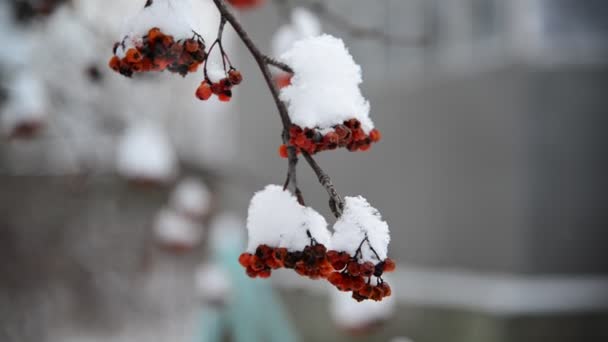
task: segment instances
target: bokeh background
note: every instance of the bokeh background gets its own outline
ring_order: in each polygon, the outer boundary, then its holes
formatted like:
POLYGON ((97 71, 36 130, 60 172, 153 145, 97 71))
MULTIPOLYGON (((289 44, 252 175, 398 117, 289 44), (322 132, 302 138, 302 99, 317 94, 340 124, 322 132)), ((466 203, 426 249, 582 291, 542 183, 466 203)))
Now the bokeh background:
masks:
MULTIPOLYGON (((346 306, 329 287, 279 274, 270 281, 249 280, 234 262, 242 242, 247 205, 253 193, 267 184, 283 182, 287 164, 277 156, 281 128, 275 107, 252 58, 229 29, 224 46, 246 78, 229 105, 199 102, 193 95, 202 75, 183 78, 162 74, 126 79, 106 68, 113 42, 120 39, 123 22, 142 8, 145 1, 41 1, 5 0, 0 5, 0 234, 0 341, 405 341, 428 342, 461 341, 608 341, 608 211, 606 200, 608 165, 608 98, 608 4, 600 0, 381 0, 335 0, 323 2, 328 10, 318 13, 324 31, 343 38, 364 70, 363 92, 372 104, 372 117, 385 138, 367 153, 331 152, 317 157, 342 194, 366 196, 392 226, 390 253, 400 267, 391 279, 394 300, 379 307, 346 306), (176 210, 177 188, 187 179, 209 191, 197 204, 206 209, 198 215, 161 220, 163 210, 176 210), (422 43, 404 45, 354 34, 339 18, 356 27, 374 28, 394 37, 422 38, 422 43), (139 161, 133 167, 121 168, 123 159, 139 161)), ((270 52, 273 33, 289 22, 290 7, 300 6, 319 11, 313 0, 268 1, 263 6, 238 13, 242 23, 262 50, 270 52)), ((325 192, 303 162, 298 177, 308 203, 330 218, 325 192)), ((206 41, 214 40, 218 19, 211 1, 199 1, 196 9, 206 41)))

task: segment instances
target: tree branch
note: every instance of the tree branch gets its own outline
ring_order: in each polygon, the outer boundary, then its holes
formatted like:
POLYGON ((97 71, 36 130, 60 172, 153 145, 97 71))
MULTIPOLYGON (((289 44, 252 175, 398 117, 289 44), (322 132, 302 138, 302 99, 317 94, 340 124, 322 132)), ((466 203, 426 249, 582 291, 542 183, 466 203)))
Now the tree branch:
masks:
MULTIPOLYGON (((292 125, 285 103, 280 100, 279 95, 279 91, 272 78, 268 65, 272 65, 292 72, 290 67, 282 63, 275 61, 263 54, 253 42, 247 33, 233 14, 229 10, 223 0, 213 0, 223 19, 227 20, 253 56, 259 68, 272 95, 274 101, 279 113, 283 126, 283 141, 286 145, 289 140, 289 129, 292 125)), ((330 207, 337 218, 341 215, 343 207, 343 201, 333 185, 331 179, 308 153, 303 152, 303 156, 316 174, 321 184, 326 190, 330 197, 330 207)), ((297 163, 297 158, 294 147, 288 147, 289 161, 288 181, 294 185, 294 190, 298 199, 303 201, 301 193, 297 185, 297 181, 295 171, 297 163)))

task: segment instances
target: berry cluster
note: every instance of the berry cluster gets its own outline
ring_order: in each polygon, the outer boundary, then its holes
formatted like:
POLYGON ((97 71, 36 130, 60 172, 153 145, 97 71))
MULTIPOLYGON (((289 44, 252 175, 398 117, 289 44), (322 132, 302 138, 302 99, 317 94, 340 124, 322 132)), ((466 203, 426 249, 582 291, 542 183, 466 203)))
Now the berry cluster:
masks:
POLYGON ((135 72, 162 71, 167 70, 184 76, 191 72, 195 72, 199 66, 206 58, 205 45, 201 36, 195 33, 192 38, 177 41, 170 35, 165 34, 158 28, 152 28, 148 32, 136 46, 128 49, 122 58, 117 55, 119 47, 126 50, 125 41, 115 44, 114 49, 114 55, 109 62, 109 66, 114 70, 127 77, 131 77, 135 72))
POLYGON ((265 0, 227 0, 228 4, 229 3, 236 8, 243 9, 249 9, 254 8, 263 4, 265 0))
POLYGON ((208 100, 214 93, 218 98, 221 102, 227 102, 231 100, 232 94, 232 87, 241 83, 243 79, 242 74, 238 70, 231 68, 228 72, 226 77, 215 83, 211 82, 208 77, 202 82, 196 91, 196 97, 202 101, 208 100))
POLYGON ((393 260, 389 258, 375 265, 370 262, 359 263, 356 258, 352 258, 348 253, 342 252, 330 251, 326 256, 336 271, 327 278, 329 282, 341 291, 352 292, 352 297, 359 302, 368 299, 376 301, 381 301, 382 299, 391 295, 391 288, 381 277, 384 272, 393 272, 396 266, 393 260), (371 285, 372 276, 377 277, 377 282, 376 286, 371 285))
MULTIPOLYGON (((341 124, 334 126, 332 130, 324 134, 318 129, 302 128, 296 125, 292 125, 290 129, 290 136, 289 145, 295 146, 298 153, 304 151, 312 155, 318 152, 329 150, 333 150, 341 147, 345 147, 350 151, 367 151, 371 146, 371 144, 380 141, 381 135, 377 129, 372 129, 367 135, 362 128, 360 121, 356 119, 351 119, 341 124)), ((279 150, 280 157, 287 158, 287 145, 282 145, 279 150)))
POLYGON ((391 272, 395 270, 395 263, 390 257, 375 265, 369 262, 360 263, 346 252, 328 251, 326 247, 313 241, 311 245, 307 246, 301 251, 290 252, 285 248, 275 248, 265 245, 258 246, 254 254, 244 253, 240 255, 239 262, 246 270, 247 275, 253 278, 267 278, 271 276, 272 270, 283 268, 292 269, 300 275, 313 279, 326 279, 333 285, 341 291, 353 292, 352 297, 358 301, 368 299, 379 301, 391 295, 391 288, 381 277, 384 272, 391 272), (371 285, 371 278, 376 276, 377 282, 376 286, 371 285))
POLYGON ((267 278, 271 275, 271 271, 282 268, 293 269, 300 275, 313 279, 327 278, 334 270, 328 261, 326 255, 327 248, 321 244, 314 244, 305 247, 303 251, 290 252, 285 248, 275 248, 264 245, 258 246, 254 254, 248 253, 241 254, 239 258, 239 263, 245 268, 248 275, 253 278, 258 277, 263 278, 267 278))

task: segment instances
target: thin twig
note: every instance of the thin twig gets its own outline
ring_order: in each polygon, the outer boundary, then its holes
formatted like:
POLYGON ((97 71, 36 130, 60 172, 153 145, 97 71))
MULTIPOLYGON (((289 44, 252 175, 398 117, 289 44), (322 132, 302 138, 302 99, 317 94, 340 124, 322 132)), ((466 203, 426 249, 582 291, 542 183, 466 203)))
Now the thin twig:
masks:
MULTIPOLYGON (((247 33, 236 18, 228 9, 223 0, 213 0, 222 17, 228 21, 255 59, 258 66, 262 73, 276 105, 283 125, 283 143, 289 142, 289 129, 292 125, 285 103, 280 100, 279 95, 279 91, 272 78, 269 68, 269 58, 264 55, 253 42, 247 33)), ((344 205, 342 199, 331 182, 331 179, 308 153, 303 152, 303 156, 316 174, 320 183, 324 186, 330 197, 330 207, 336 217, 340 217, 344 205)), ((302 196, 295 181, 295 168, 297 161, 297 156, 289 159, 296 160, 293 165, 294 171, 289 177, 290 180, 295 186, 296 195, 302 196)), ((295 154, 293 147, 287 150, 291 154, 295 154)))
POLYGON ((265 62, 270 65, 282 70, 288 73, 293 74, 294 72, 292 68, 288 65, 284 63, 272 58, 268 56, 264 56, 265 62))
POLYGON ((330 208, 336 217, 341 217, 344 206, 343 200, 336 190, 331 180, 331 179, 312 157, 311 155, 304 151, 302 151, 302 154, 317 176, 320 183, 326 190, 330 197, 330 208))

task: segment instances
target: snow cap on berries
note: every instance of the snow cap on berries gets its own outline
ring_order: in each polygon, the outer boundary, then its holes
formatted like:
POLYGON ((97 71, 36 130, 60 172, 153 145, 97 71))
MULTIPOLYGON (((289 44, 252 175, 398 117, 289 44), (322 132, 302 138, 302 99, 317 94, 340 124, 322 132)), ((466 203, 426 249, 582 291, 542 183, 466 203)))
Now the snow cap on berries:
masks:
POLYGON ((291 81, 291 86, 286 87, 281 90, 281 99, 288 103, 290 117, 293 123, 301 127, 324 129, 332 127, 351 119, 359 120, 362 128, 367 135, 375 126, 369 116, 370 110, 369 102, 364 98, 359 87, 362 82, 362 74, 360 66, 356 63, 344 44, 342 40, 329 35, 324 35, 316 37, 308 38, 295 43, 291 49, 281 56, 281 60, 285 62, 292 67, 295 73, 291 81))
POLYGON ((361 246, 361 255, 360 260, 363 262, 369 261, 375 264, 382 261, 387 258, 388 245, 390 241, 389 228, 387 223, 382 218, 378 210, 371 206, 365 198, 360 196, 356 197, 346 197, 343 213, 339 220, 334 224, 334 233, 331 240, 331 249, 346 252, 353 256, 357 253, 357 249, 361 246), (371 250, 370 245, 378 255, 378 256, 371 250), (367 238, 368 242, 362 243, 367 238))
POLYGON ((259 245, 267 245, 273 247, 284 247, 291 251, 298 251, 302 250, 311 243, 311 237, 319 243, 326 245, 330 241, 330 236, 325 219, 318 213, 311 208, 305 207, 299 204, 295 196, 278 185, 268 185, 265 189, 256 193, 251 200, 248 212, 247 226, 249 238, 247 251, 253 253, 259 245), (310 238, 306 232, 310 232, 310 238))
POLYGON ((181 0, 177 1, 167 0, 152 0, 147 2, 145 7, 134 16, 127 21, 125 31, 124 45, 119 45, 116 51, 116 55, 121 58, 125 57, 126 52, 131 48, 141 44, 142 37, 146 35, 151 28, 157 28, 165 34, 173 36, 174 40, 186 39, 192 37, 195 20, 193 8, 192 0, 181 0))

